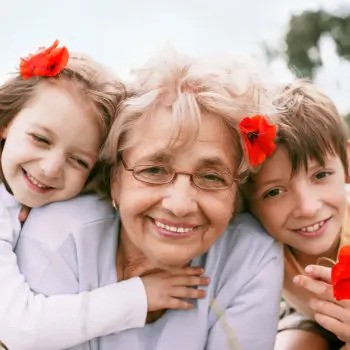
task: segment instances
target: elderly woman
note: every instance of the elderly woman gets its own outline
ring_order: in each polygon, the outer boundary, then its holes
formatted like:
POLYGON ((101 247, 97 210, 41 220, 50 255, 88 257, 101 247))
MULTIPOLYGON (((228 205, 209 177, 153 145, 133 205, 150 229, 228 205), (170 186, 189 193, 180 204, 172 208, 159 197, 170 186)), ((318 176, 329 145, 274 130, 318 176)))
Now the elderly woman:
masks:
POLYGON ((176 56, 162 61, 157 61, 138 72, 134 95, 125 101, 104 148, 103 155, 110 168, 110 194, 114 209, 95 195, 84 195, 72 200, 33 210, 24 226, 17 248, 20 267, 33 289, 44 294, 75 293, 158 271, 175 271, 184 266, 202 266, 210 280, 205 298, 198 300, 191 310, 164 310, 147 314, 144 327, 105 336, 80 345, 73 349, 159 349, 228 349, 271 350, 275 339, 282 279, 281 247, 273 241, 249 214, 235 214, 238 196, 237 183, 247 168, 237 127, 243 116, 260 112, 266 107, 264 86, 256 75, 246 64, 232 60, 228 62, 213 62, 176 56))

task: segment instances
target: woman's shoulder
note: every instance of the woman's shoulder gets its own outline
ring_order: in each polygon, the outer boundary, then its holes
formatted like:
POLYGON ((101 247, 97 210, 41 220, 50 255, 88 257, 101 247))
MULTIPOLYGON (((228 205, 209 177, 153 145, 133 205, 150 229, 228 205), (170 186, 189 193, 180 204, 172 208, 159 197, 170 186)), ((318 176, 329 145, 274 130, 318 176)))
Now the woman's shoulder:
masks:
POLYGON ((243 213, 237 215, 230 224, 222 237, 217 243, 217 249, 222 250, 222 254, 235 260, 241 260, 241 264, 247 263, 252 265, 256 264, 259 265, 264 260, 268 260, 272 258, 282 259, 282 245, 271 237, 256 219, 250 213, 243 213))
POLYGON ((96 195, 89 194, 87 195, 81 195, 75 198, 65 201, 52 203, 41 207, 32 209, 21 231, 20 240, 29 239, 45 242, 53 248, 57 247, 69 237, 88 230, 84 228, 89 227, 89 231, 96 232, 101 232, 100 226, 110 226, 114 224, 116 218, 115 211, 108 201, 96 195))
POLYGON ((41 207, 32 209, 28 218, 43 218, 48 217, 55 220, 69 220, 66 222, 77 222, 80 224, 84 222, 91 222, 101 220, 115 216, 115 211, 108 201, 95 194, 87 194, 83 195, 80 195, 72 199, 64 201, 52 203, 41 207))

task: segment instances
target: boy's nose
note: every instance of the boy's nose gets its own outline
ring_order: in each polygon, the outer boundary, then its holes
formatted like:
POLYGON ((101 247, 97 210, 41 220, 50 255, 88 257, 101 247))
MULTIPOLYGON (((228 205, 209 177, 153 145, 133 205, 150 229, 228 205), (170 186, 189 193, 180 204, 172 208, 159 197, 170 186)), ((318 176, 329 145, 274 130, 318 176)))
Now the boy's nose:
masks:
POLYGON ((308 190, 304 189, 304 190, 299 191, 296 197, 294 213, 297 217, 311 217, 315 216, 321 207, 321 201, 319 197, 315 191, 308 190))

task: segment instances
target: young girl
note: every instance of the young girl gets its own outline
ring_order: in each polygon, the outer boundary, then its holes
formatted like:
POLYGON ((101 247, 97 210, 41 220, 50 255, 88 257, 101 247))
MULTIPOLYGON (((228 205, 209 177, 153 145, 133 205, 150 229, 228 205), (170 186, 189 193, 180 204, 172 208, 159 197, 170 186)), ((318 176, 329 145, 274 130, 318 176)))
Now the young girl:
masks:
MULTIPOLYGON (((190 268, 179 271, 178 276, 156 273, 114 284, 77 295, 60 295, 48 297, 33 294, 19 271, 13 249, 17 241, 21 227, 18 217, 21 206, 36 207, 53 202, 66 200, 97 183, 97 161, 100 150, 115 115, 117 105, 125 96, 124 86, 118 81, 110 78, 110 74, 89 58, 78 55, 69 55, 66 47, 58 48, 57 40, 52 46, 22 60, 19 75, 5 83, 0 89, 1 178, 0 191, 0 338, 3 344, 11 349, 59 349, 69 347, 96 337, 134 327, 144 326, 147 311, 169 308, 188 309, 193 305, 180 299, 174 304, 174 281, 194 299, 204 296, 203 290, 197 290, 194 295, 191 286, 206 284, 206 279, 200 277, 202 269, 190 268)), ((32 264, 41 264, 34 255, 32 264)))
POLYGON ((286 88, 276 105, 280 109, 276 152, 266 160, 257 174, 251 176, 244 189, 250 209, 273 237, 284 243, 285 268, 283 297, 287 304, 286 311, 280 321, 275 349, 338 349, 343 343, 339 340, 340 332, 334 334, 334 329, 321 327, 314 319, 314 311, 310 306, 310 299, 319 296, 302 288, 296 283, 295 276, 304 273, 305 265, 318 263, 323 256, 336 261, 339 246, 350 243, 350 235, 344 222, 348 205, 347 200, 345 182, 348 177, 347 138, 347 129, 343 119, 339 115, 332 101, 318 90, 314 85, 304 81, 296 81, 286 88))

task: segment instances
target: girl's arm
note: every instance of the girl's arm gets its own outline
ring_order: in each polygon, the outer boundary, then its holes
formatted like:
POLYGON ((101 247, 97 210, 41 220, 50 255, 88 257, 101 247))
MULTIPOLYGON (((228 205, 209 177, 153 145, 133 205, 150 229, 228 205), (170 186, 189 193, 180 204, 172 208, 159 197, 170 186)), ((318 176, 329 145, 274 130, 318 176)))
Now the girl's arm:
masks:
POLYGON ((27 349, 48 350, 67 348, 97 337, 135 327, 140 327, 144 326, 147 309, 147 301, 144 287, 140 278, 135 278, 122 282, 113 284, 88 292, 83 292, 79 294, 72 294, 58 295, 46 297, 32 292, 18 268, 16 256, 12 249, 12 240, 17 239, 13 236, 10 218, 2 207, 0 211, 0 279, 1 283, 0 292, 0 339, 10 350, 23 350, 27 349))

